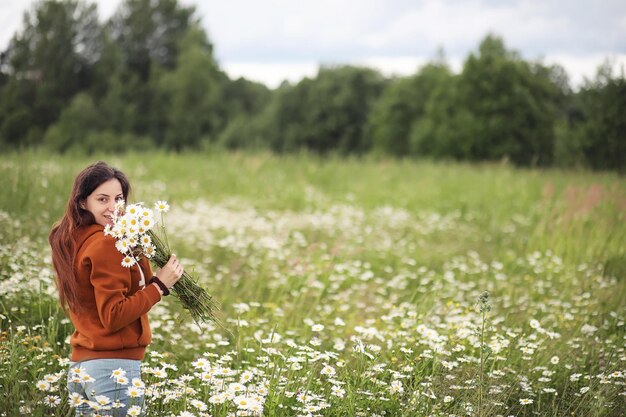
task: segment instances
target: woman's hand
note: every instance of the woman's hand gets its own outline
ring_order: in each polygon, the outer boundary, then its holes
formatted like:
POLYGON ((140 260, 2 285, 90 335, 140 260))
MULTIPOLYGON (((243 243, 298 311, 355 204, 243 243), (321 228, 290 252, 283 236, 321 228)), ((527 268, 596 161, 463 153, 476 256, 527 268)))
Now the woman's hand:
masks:
POLYGON ((175 254, 173 254, 165 265, 160 269, 155 274, 168 289, 172 287, 181 277, 183 273, 184 269, 177 259, 175 254))

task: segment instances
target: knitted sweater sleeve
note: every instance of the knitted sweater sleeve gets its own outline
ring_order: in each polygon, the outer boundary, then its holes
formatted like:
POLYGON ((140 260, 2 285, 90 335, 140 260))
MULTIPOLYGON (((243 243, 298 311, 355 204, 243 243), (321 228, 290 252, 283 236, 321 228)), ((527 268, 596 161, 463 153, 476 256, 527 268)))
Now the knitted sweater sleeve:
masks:
POLYGON ((84 260, 88 260, 91 265, 90 281, 94 289, 95 299, 99 317, 102 324, 108 331, 115 332, 130 324, 148 312, 161 298, 159 290, 153 285, 149 285, 142 289, 137 290, 134 294, 129 295, 131 288, 131 270, 121 265, 122 255, 115 247, 115 239, 104 236, 91 243, 85 252, 84 260))

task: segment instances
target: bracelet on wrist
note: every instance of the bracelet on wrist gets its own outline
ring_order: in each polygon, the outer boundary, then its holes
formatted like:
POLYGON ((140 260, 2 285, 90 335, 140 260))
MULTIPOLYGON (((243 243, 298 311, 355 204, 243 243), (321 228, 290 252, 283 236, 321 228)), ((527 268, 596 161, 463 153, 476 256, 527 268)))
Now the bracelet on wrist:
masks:
POLYGON ((164 296, 166 296, 170 294, 170 292, 166 285, 156 276, 154 276, 150 279, 150 283, 156 283, 157 285, 161 290, 164 296))

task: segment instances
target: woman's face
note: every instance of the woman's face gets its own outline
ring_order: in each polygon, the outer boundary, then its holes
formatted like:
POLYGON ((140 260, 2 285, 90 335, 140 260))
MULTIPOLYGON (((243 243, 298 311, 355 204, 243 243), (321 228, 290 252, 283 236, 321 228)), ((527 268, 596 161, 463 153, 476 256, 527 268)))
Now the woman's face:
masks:
POLYGON ((97 224, 104 226, 109 225, 113 226, 113 221, 112 216, 114 212, 116 203, 119 200, 123 199, 123 192, 119 180, 114 178, 103 183, 94 190, 86 199, 82 205, 82 207, 92 213, 97 224))

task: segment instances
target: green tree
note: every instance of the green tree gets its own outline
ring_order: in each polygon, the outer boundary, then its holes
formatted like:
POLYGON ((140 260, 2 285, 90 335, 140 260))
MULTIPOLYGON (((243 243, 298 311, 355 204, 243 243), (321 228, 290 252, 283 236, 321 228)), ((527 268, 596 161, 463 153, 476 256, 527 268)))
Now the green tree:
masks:
POLYGON ((551 80, 548 71, 540 65, 532 65, 520 58, 515 52, 507 51, 501 39, 490 35, 480 45, 478 55, 471 54, 464 65, 459 87, 462 95, 463 106, 468 109, 475 121, 478 130, 472 139, 469 158, 481 160, 486 159, 491 160, 508 157, 515 163, 525 165, 550 163, 553 155, 554 130, 557 114, 557 105, 561 93, 551 80))
POLYGON ((100 60, 94 65, 94 82, 89 92, 101 115, 104 124, 103 129, 116 134, 121 134, 134 131, 138 118, 137 101, 133 93, 139 89, 143 83, 140 82, 138 76, 129 72, 124 69, 121 50, 117 44, 112 40, 110 34, 106 32, 103 39, 103 48, 100 60))
POLYGON ((623 72, 618 76, 614 76, 610 63, 607 62, 599 68, 595 80, 587 82, 579 93, 582 116, 580 120, 573 122, 570 131, 574 151, 581 151, 587 165, 595 169, 613 169, 626 173, 626 81, 623 72))
POLYGON ((265 108, 271 97, 271 92, 265 85, 242 78, 231 81, 222 79, 223 86, 222 91, 221 102, 224 103, 224 116, 229 117, 239 115, 253 115, 258 113, 265 108))
POLYGON ((161 145, 166 141, 167 117, 171 105, 163 99, 161 88, 161 79, 162 75, 176 68, 183 39, 189 29, 195 22, 193 7, 183 7, 175 0, 125 0, 118 8, 107 24, 110 40, 115 45, 107 56, 108 62, 102 66, 104 71, 110 68, 120 68, 111 82, 122 84, 125 89, 123 97, 127 104, 125 111, 134 116, 130 122, 132 134, 138 136, 148 136, 153 138, 156 144, 161 145))
POLYGON ((126 69, 135 74, 145 83, 150 76, 152 65, 156 64, 171 70, 176 66, 182 41, 190 27, 197 22, 193 19, 194 7, 182 7, 177 0, 125 0, 112 17, 108 25, 112 38, 119 47, 122 55, 122 61, 126 69))
POLYGON ((44 139, 45 146, 52 150, 60 152, 66 152, 72 148, 79 150, 84 147, 85 138, 92 132, 97 131, 104 128, 104 120, 100 115, 91 97, 85 93, 79 93, 74 97, 69 106, 64 109, 59 118, 58 122, 51 126, 46 132, 44 139))
MULTIPOLYGON (((129 93, 132 89, 126 88, 133 82, 125 83, 122 75, 118 72, 113 72, 106 80, 107 87, 104 92, 104 96, 99 99, 97 105, 106 129, 116 133, 133 132, 134 122, 137 118, 137 105, 129 93)), ((136 84, 136 79, 133 80, 136 84)))
POLYGON ((419 156, 430 156, 440 159, 452 159, 461 160, 470 158, 473 139, 478 133, 479 127, 476 120, 466 107, 460 104, 464 101, 459 92, 460 76, 453 76, 445 83, 440 84, 431 94, 425 108, 423 117, 413 124, 410 134, 410 150, 412 154, 419 156))
POLYGON ((240 78, 232 82, 228 80, 222 84, 220 103, 222 103, 222 117, 228 121, 226 125, 219 135, 218 141, 220 145, 230 149, 245 148, 262 148, 267 146, 263 139, 262 133, 264 129, 261 124, 263 120, 260 115, 270 101, 271 93, 265 85, 240 78))
MULTIPOLYGON (((27 139, 32 128, 36 126, 35 115, 33 111, 32 106, 36 92, 35 84, 27 80, 20 80, 12 76, 0 91, 0 144, 3 144, 2 148, 16 148, 31 145, 27 139)), ((39 142, 37 137, 34 142, 39 142)))
POLYGON ((321 153, 336 151, 344 154, 365 152, 372 145, 366 127, 367 117, 374 103, 380 95, 385 85, 385 81, 379 73, 371 69, 348 66, 341 67, 322 67, 315 79, 305 79, 293 86, 287 84, 278 89, 258 124, 265 129, 264 136, 268 139, 271 148, 282 153, 304 148, 321 153))
POLYGON ((434 94, 430 99, 442 101, 428 104, 423 122, 416 125, 411 136, 416 152, 474 160, 495 160, 507 158, 520 165, 550 164, 552 160, 554 149, 555 128, 559 115, 558 110, 563 98, 563 86, 554 80, 558 79, 555 69, 524 61, 514 52, 506 49, 501 39, 489 34, 481 43, 477 54, 470 54, 457 81, 434 94))
POLYGON ((24 14, 23 27, 22 31, 14 35, 7 49, 3 54, 3 69, 8 77, 7 81, 0 92, 0 119, 2 123, 0 133, 4 142, 17 146, 21 144, 34 144, 38 142, 43 131, 58 118, 60 112, 76 93, 89 86, 93 79, 92 69, 94 64, 100 57, 102 42, 102 31, 98 21, 96 6, 76 0, 67 0, 58 2, 44 1, 37 2, 32 9, 24 14))
POLYGON ((407 156, 411 151, 410 139, 412 126, 421 119, 425 112, 426 104, 433 92, 440 86, 451 81, 452 75, 447 65, 442 61, 426 64, 416 75, 395 80, 384 92, 372 110, 369 120, 374 148, 380 151, 398 156, 407 156))
POLYGON ((125 131, 111 129, 109 120, 103 116, 102 110, 97 107, 89 93, 84 92, 76 95, 61 114, 58 121, 47 129, 44 138, 44 145, 49 149, 60 153, 69 152, 92 154, 97 151, 106 152, 122 152, 133 149, 146 149, 151 143, 150 138, 137 136, 125 131))
POLYGON ((220 117, 219 108, 220 84, 219 80, 220 74, 217 66, 211 54, 211 50, 203 30, 197 27, 192 27, 181 41, 181 51, 179 63, 175 69, 162 75, 159 87, 164 100, 170 106, 165 116, 167 123, 165 138, 165 144, 168 148, 179 149, 197 147, 202 136, 215 136, 225 123, 220 117))

